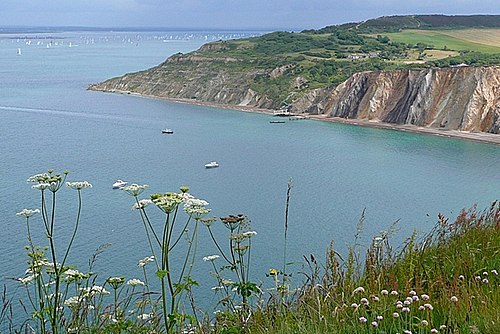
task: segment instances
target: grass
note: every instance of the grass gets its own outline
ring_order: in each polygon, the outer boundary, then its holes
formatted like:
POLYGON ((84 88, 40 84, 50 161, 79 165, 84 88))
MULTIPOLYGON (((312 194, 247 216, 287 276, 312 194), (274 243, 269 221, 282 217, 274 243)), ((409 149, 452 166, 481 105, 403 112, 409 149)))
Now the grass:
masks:
POLYGON ((500 53, 500 29, 464 29, 462 30, 405 30, 401 32, 384 34, 389 37, 391 41, 414 45, 420 43, 431 45, 436 49, 444 49, 445 47, 450 50, 468 50, 486 53, 500 53))
POLYGON ((474 209, 463 211, 453 223, 443 216, 439 216, 437 227, 417 243, 415 236, 410 237, 400 253, 394 253, 386 234, 376 237, 367 253, 362 275, 355 275, 357 265, 354 248, 345 262, 332 248, 327 252, 326 263, 321 265, 316 259, 307 259, 310 270, 306 275, 306 282, 296 293, 294 301, 285 308, 280 305, 272 304, 256 313, 251 324, 246 332, 251 333, 490 333, 500 333, 500 292, 498 271, 500 267, 500 206, 496 203, 481 214, 474 209))

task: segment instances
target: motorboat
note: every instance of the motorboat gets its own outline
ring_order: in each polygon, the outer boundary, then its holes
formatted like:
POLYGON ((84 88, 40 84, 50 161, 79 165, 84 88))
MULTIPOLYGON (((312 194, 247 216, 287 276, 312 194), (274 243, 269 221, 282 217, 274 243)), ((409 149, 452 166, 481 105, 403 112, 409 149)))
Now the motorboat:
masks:
POLYGON ((205 168, 214 168, 219 167, 219 165, 216 161, 212 161, 210 162, 206 164, 205 163, 205 168))
POLYGON ((164 134, 172 134, 174 133, 172 129, 171 129, 165 128, 167 129, 163 129, 162 132, 164 134))
POLYGON ((119 179, 114 183, 113 184, 112 188, 115 189, 119 189, 127 185, 129 183, 120 179, 119 179))

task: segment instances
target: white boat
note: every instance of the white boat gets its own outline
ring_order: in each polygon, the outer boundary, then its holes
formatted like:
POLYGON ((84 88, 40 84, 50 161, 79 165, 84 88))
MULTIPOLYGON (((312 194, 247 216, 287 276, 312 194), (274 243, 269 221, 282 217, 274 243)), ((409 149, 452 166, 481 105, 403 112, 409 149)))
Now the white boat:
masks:
POLYGON ((167 129, 163 129, 162 132, 164 134, 173 134, 173 130, 171 129, 165 128, 167 129))
POLYGON ((114 183, 113 184, 112 188, 115 189, 119 189, 127 185, 129 183, 120 179, 119 179, 114 183))
POLYGON ((212 161, 210 162, 206 164, 205 163, 205 168, 214 168, 219 167, 219 165, 216 161, 212 161))
POLYGON ((18 48, 17 50, 17 54, 19 57, 22 53, 20 48, 18 48))

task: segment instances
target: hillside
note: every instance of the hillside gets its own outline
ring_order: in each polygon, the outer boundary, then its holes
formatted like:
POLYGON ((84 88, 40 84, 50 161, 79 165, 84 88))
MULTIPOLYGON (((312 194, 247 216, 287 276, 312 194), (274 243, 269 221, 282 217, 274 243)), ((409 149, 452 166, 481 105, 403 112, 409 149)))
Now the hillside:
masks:
MULTIPOLYGON (((296 113, 308 112, 325 113, 322 102, 339 84, 344 83, 356 73, 371 71, 423 71, 430 74, 429 69, 462 66, 491 66, 500 64, 500 16, 454 16, 430 15, 426 16, 405 16, 385 17, 354 24, 327 27, 319 30, 307 30, 299 33, 285 32, 276 32, 253 38, 209 43, 188 54, 176 54, 154 68, 141 72, 128 74, 89 87, 96 90, 133 93, 168 98, 183 99, 195 102, 209 102, 227 105, 276 109, 286 108, 296 113), (488 26, 489 38, 476 38, 477 34, 460 34, 460 32, 482 29, 488 26), (419 28, 423 33, 406 36, 407 28, 419 28)), ((497 106, 498 92, 494 91, 493 98, 473 97, 487 100, 490 125, 469 128, 465 131, 484 131, 497 133, 498 129, 493 125, 500 116, 497 106)), ((467 80, 473 86, 463 89, 472 89, 479 82, 488 86, 488 80, 497 80, 499 67, 493 67, 493 77, 485 80, 467 80)), ((462 95, 463 91, 455 90, 452 94, 462 95)), ((390 118, 380 119, 386 123, 390 118)), ((429 120, 424 126, 434 123, 429 120)))

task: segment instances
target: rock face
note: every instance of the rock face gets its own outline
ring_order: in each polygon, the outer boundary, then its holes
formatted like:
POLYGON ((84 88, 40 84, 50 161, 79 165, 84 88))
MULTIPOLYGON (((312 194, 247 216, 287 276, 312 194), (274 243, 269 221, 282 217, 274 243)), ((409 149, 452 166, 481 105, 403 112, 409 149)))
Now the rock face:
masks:
POLYGON ((500 129, 500 67, 461 67, 460 68, 430 69, 414 71, 372 72, 357 73, 334 89, 326 99, 322 112, 331 116, 354 119, 379 121, 388 123, 403 124, 472 132, 488 132, 498 134, 500 129))
MULTIPOLYGON (((289 110, 296 113, 324 114, 328 116, 427 127, 474 132, 500 133, 500 67, 461 67, 441 69, 405 70, 386 72, 359 72, 334 88, 315 89, 305 93, 290 104, 289 110)), ((270 72, 255 69, 241 74, 230 70, 230 64, 239 61, 231 58, 210 59, 211 66, 206 66, 206 60, 199 56, 178 54, 171 57, 161 65, 146 71, 126 75, 90 86, 90 89, 117 92, 130 92, 159 97, 176 98, 229 105, 277 109, 281 107, 280 102, 272 100, 251 89, 251 84, 258 75, 280 75, 289 69, 285 66, 270 72), (168 66, 173 62, 177 66, 168 66)), ((302 83, 304 78, 296 78, 297 83, 302 83)))

